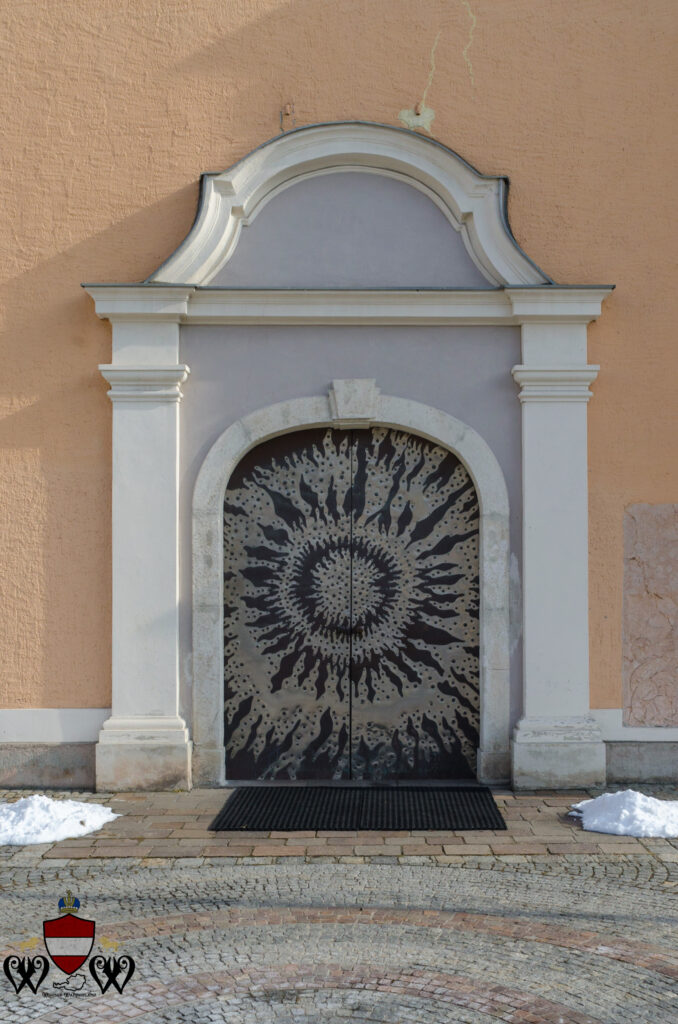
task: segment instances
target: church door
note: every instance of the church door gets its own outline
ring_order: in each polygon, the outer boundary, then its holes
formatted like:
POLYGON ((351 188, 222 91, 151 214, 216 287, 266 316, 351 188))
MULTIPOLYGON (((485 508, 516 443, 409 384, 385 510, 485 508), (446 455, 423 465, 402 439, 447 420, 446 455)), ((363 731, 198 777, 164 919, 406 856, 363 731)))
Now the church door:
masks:
POLYGON ((328 428, 287 434, 256 447, 240 462, 229 481, 224 504, 224 610, 226 779, 374 780, 474 778, 479 721, 479 664, 478 499, 465 466, 450 451, 411 434, 384 428, 347 431, 328 428))

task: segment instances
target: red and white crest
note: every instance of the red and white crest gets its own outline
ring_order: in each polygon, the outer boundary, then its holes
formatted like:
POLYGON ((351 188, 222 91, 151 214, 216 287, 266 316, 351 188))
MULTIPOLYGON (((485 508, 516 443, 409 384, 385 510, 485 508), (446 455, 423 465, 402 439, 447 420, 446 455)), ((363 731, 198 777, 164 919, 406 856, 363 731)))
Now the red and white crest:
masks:
POLYGON ((95 922, 77 917, 72 914, 66 914, 60 917, 43 922, 44 941, 50 958, 59 969, 68 975, 72 974, 85 963, 91 951, 94 942, 95 922))

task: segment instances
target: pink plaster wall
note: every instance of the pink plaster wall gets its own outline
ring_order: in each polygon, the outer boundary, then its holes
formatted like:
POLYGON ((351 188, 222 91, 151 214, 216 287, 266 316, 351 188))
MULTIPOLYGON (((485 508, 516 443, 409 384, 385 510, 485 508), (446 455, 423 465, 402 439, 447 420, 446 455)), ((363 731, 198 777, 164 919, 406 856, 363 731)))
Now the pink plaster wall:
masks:
POLYGON ((149 274, 183 238, 194 218, 199 172, 224 168, 279 131, 281 107, 293 105, 284 125, 357 118, 399 125, 398 112, 423 100, 436 36, 435 68, 425 99, 435 114, 431 133, 485 172, 511 175, 510 216, 519 243, 557 280, 574 283, 615 282, 619 287, 591 332, 591 359, 604 365, 591 406, 591 647, 593 704, 621 706, 622 526, 625 505, 675 501, 678 488, 675 328, 675 61, 678 8, 673 0, 431 0, 118 0, 35 0, 2 6, 1 25, 0 325, 3 359, 0 381, 0 509, 1 703, 7 706, 102 706, 110 701, 110 409, 96 365, 110 358, 110 328, 96 320, 90 299, 78 288, 81 280, 136 280, 149 274))

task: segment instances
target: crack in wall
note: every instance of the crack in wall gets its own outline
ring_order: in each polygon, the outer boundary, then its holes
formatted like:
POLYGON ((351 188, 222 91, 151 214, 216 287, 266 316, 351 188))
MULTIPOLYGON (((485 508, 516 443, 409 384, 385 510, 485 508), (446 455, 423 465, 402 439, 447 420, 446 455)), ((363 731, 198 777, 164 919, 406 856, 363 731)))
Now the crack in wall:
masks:
POLYGON ((426 106, 426 100, 436 72, 435 55, 442 30, 439 30, 434 39, 429 58, 429 74, 422 98, 413 109, 405 109, 400 111, 398 115, 400 121, 408 127, 412 129, 422 128, 431 134, 431 125, 435 117, 435 111, 431 108, 426 106))
POLYGON ((435 60, 435 55, 441 34, 441 30, 439 30, 435 38, 430 54, 430 68, 426 86, 422 97, 421 104, 422 109, 425 107, 427 96, 433 81, 436 69, 435 60))
MULTIPOLYGON (((399 111, 398 118, 405 126, 411 129, 423 129, 432 135, 432 125, 436 112, 425 104, 436 73, 436 50, 442 33, 440 29, 436 35, 429 56, 429 72, 426 84, 421 100, 413 107, 399 111)), ((472 61, 470 55, 477 23, 477 18, 472 9, 468 0, 461 0, 461 4, 466 10, 471 21, 468 37, 462 52, 462 56, 469 75, 472 89, 475 90, 475 81, 472 61)))
POLYGON ((477 19, 470 6, 469 0, 461 0, 462 6, 465 7, 471 20, 471 25, 467 42, 462 52, 463 59, 468 69, 470 80, 473 88, 475 88, 475 83, 472 63, 469 54, 473 41, 474 34, 477 22, 477 19))

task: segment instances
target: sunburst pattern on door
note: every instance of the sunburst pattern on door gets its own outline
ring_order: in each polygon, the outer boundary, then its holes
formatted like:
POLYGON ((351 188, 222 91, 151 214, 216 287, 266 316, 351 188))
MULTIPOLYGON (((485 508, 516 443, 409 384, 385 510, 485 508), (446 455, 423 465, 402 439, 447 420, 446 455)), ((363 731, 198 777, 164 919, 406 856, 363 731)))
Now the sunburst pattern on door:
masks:
POLYGON ((479 721, 478 664, 478 501, 468 471, 452 453, 410 434, 377 428, 352 432, 327 429, 290 434, 259 446, 240 463, 229 482, 224 505, 224 617, 226 778, 366 779, 470 777, 474 775, 479 721))

